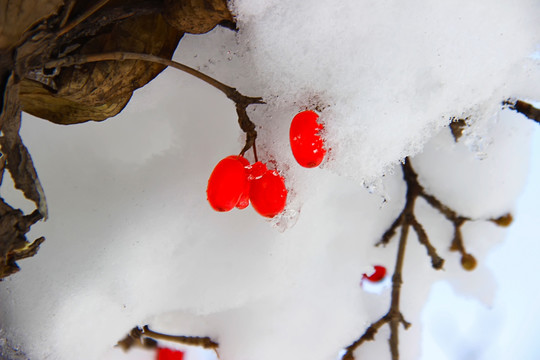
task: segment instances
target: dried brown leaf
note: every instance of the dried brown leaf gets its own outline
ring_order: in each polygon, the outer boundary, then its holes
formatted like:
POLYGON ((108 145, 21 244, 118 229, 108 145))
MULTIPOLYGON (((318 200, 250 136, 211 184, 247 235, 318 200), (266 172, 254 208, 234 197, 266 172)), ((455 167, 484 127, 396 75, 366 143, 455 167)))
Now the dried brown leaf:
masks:
POLYGON ((188 1, 182 0, 165 0, 163 13, 166 20, 173 26, 180 31, 189 33, 198 34, 205 33, 211 30, 217 25, 223 22, 233 22, 233 17, 228 9, 226 0, 192 0, 188 1))
POLYGON ((2 151, 7 160, 6 167, 12 176, 16 188, 22 190, 26 198, 34 202, 43 216, 47 217, 47 206, 43 189, 40 182, 36 171, 33 165, 32 159, 28 150, 23 143, 21 138, 17 135, 14 139, 9 138, 5 136, 0 139, 0 143, 2 151))
MULTIPOLYGON (((42 214, 38 209, 29 215, 25 215, 19 210, 14 209, 6 203, 0 197, 0 281, 4 278, 18 271, 19 267, 16 262, 19 260, 35 255, 38 251, 40 244, 45 240, 42 236, 31 243, 27 241, 25 235, 30 229, 31 225, 43 218, 42 214)), ((0 184, 2 179, 6 156, 0 157, 0 184)))
POLYGON ((32 159, 19 134, 21 122, 21 112, 20 105, 18 100, 19 84, 15 82, 14 75, 11 75, 7 84, 2 113, 0 117, 0 127, 2 134, 0 138, 0 145, 5 164, 5 168, 7 168, 11 174, 16 188, 22 190, 26 198, 33 200, 43 217, 47 217, 47 207, 44 193, 36 171, 33 165, 32 159))
MULTIPOLYGON (((57 78, 58 92, 56 96, 79 102, 83 101, 91 105, 101 104, 115 98, 129 94, 134 90, 144 85, 155 77, 163 70, 165 66, 139 61, 132 61, 128 60, 123 62, 107 61, 84 65, 79 68, 74 67, 63 69, 57 78)), ((156 55, 170 59, 176 48, 181 36, 178 32, 167 24, 160 15, 151 15, 128 20, 112 27, 111 31, 97 36, 86 43, 78 53, 83 54, 92 54, 119 51, 142 53, 156 55)))
POLYGON ((64 0, 0 0, 0 50, 10 49, 16 46, 21 42, 23 34, 39 22, 53 14, 64 4, 64 0))
POLYGON ((35 255, 38 251, 40 244, 45 240, 42 236, 31 243, 27 241, 25 235, 33 224, 41 219, 42 215, 38 211, 26 216, 19 210, 14 209, 7 204, 0 198, 0 280, 20 270, 16 261, 35 255))
MULTIPOLYGON (((22 83, 20 97, 23 110, 39 117, 61 124, 73 124, 92 120, 99 121, 118 114, 128 102, 134 90, 145 85, 163 70, 165 66, 141 61, 127 60, 125 61, 105 61, 62 69, 54 79, 58 91, 27 79, 22 83)), ((149 15, 127 20, 111 27, 105 32, 91 39, 73 54, 96 54, 113 51, 145 53, 167 58, 171 58, 182 35, 164 21, 161 15, 149 15)))
POLYGON ((21 80, 20 91, 20 95, 23 102, 24 111, 31 114, 48 120, 55 123, 68 125, 80 123, 91 120, 96 121, 102 121, 119 113, 129 101, 131 97, 131 93, 127 95, 99 105, 89 105, 82 102, 77 102, 55 96, 42 83, 27 79, 21 80))

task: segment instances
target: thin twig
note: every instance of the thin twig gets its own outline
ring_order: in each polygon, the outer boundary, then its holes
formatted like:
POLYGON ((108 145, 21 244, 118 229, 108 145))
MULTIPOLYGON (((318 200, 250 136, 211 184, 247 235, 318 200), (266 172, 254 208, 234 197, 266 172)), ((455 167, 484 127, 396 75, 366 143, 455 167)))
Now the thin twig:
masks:
POLYGON ((354 360, 354 352, 360 345, 366 341, 374 340, 374 336, 382 325, 388 324, 390 328, 390 332, 389 345, 393 360, 399 360, 399 325, 402 324, 406 329, 411 325, 404 318, 400 308, 400 301, 402 281, 402 272, 409 229, 411 225, 411 219, 414 219, 414 204, 422 188, 417 181, 417 176, 412 169, 407 157, 402 165, 403 175, 407 185, 406 202, 404 208, 390 227, 384 234, 381 240, 377 245, 382 244, 386 244, 395 233, 398 227, 400 227, 400 236, 394 271, 392 278, 392 288, 390 309, 385 315, 368 327, 362 336, 346 348, 343 360, 354 360))
POLYGON ((471 219, 461 216, 456 212, 444 204, 434 196, 425 192, 423 188, 422 191, 419 195, 427 201, 432 207, 436 209, 446 217, 449 221, 454 222, 460 219, 467 221, 471 219))
POLYGON ((427 252, 431 259, 432 265, 433 268, 438 270, 443 268, 444 263, 444 259, 439 256, 434 246, 430 242, 426 232, 421 224, 417 221, 414 216, 411 220, 411 224, 416 233, 418 237, 419 242, 426 247, 427 252))
POLYGON ((365 342, 374 340, 376 334, 381 327, 388 322, 386 315, 381 318, 375 322, 370 325, 366 330, 362 336, 346 348, 345 349, 346 351, 341 360, 355 360, 353 352, 365 342))
POLYGON ((108 3, 111 0, 101 0, 95 4, 89 9, 78 17, 73 21, 66 26, 63 27, 56 35, 57 39, 58 38, 64 35, 70 31, 75 27, 81 23, 92 15, 108 3))
POLYGON ((64 6, 64 8, 62 12, 63 13, 61 19, 60 23, 58 25, 59 28, 64 28, 68 20, 75 5, 75 0, 69 0, 64 6))
POLYGON ((239 125, 246 134, 246 140, 245 145, 240 154, 241 156, 254 145, 257 136, 256 127, 247 114, 247 106, 254 104, 264 104, 262 97, 252 97, 244 96, 234 88, 227 85, 199 71, 181 63, 154 55, 128 52, 110 52, 108 53, 86 55, 75 55, 49 61, 42 67, 47 68, 58 68, 104 61, 117 61, 136 60, 150 62, 172 67, 194 76, 221 91, 231 100, 236 104, 239 125))
POLYGON ((209 84, 224 93, 228 98, 232 100, 237 104, 247 105, 254 104, 263 104, 262 98, 258 97, 248 97, 241 94, 236 89, 224 84, 213 78, 199 71, 181 63, 154 55, 141 53, 123 52, 114 52, 86 55, 79 55, 69 56, 59 59, 49 61, 42 66, 47 69, 67 67, 95 62, 108 61, 117 61, 136 60, 150 62, 172 67, 187 73, 209 84))
POLYGON ((255 138, 253 140, 253 146, 252 146, 254 157, 254 161, 257 162, 258 162, 258 157, 256 147, 256 140, 255 142, 256 135, 255 138))
POLYGON ((158 340, 163 340, 175 342, 186 345, 193 346, 198 346, 207 349, 216 350, 220 345, 209 337, 179 336, 171 335, 156 332, 149 329, 148 325, 144 325, 142 334, 146 337, 149 337, 158 340))
POLYGON ((157 340, 161 340, 168 341, 190 346, 196 346, 215 351, 219 358, 217 350, 220 345, 209 337, 185 336, 170 335, 161 333, 151 330, 148 325, 144 325, 141 329, 139 326, 135 327, 130 331, 126 337, 117 342, 117 346, 121 347, 125 352, 133 347, 154 348, 158 346, 157 340))
MULTIPOLYGON (((408 324, 404 319, 400 309, 400 299, 402 283, 402 271, 407 240, 408 236, 409 224, 404 221, 402 227, 394 273, 392 277, 392 289, 390 310, 388 314, 389 324, 391 332, 390 331, 389 345, 392 357, 393 360, 399 360, 399 323, 408 324)), ((405 327, 409 327, 406 324, 405 327)))
MULTIPOLYGON (((346 348, 342 360, 355 360, 354 351, 365 342, 373 340, 377 332, 384 324, 388 324, 390 328, 389 346, 392 360, 399 360, 399 324, 403 325, 406 330, 411 324, 406 321, 400 309, 400 298, 403 281, 402 274, 409 228, 413 229, 417 235, 419 243, 425 247, 430 258, 434 269, 439 270, 443 268, 444 260, 438 254, 436 248, 432 245, 424 228, 417 218, 414 211, 416 199, 420 197, 425 199, 430 205, 444 215, 454 226, 454 237, 450 248, 461 253, 461 264, 464 269, 471 270, 477 265, 474 257, 466 252, 461 233, 461 226, 471 219, 460 215, 431 194, 428 194, 418 180, 418 176, 412 167, 409 159, 406 157, 402 165, 403 178, 407 187, 405 205, 401 212, 385 232, 376 245, 387 245, 400 227, 400 235, 394 271, 392 278, 392 287, 390 307, 387 313, 379 319, 371 324, 359 338, 346 348)), ((496 219, 491 219, 494 223, 509 224, 512 215, 506 215, 496 219)))

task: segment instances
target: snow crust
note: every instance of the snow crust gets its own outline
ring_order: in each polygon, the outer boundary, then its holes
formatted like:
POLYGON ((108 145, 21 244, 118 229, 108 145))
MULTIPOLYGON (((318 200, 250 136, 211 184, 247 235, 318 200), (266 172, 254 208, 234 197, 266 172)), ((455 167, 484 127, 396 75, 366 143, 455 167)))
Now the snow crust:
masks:
POLYGON ((368 181, 380 175, 398 160, 420 151, 424 143, 453 117, 468 116, 485 120, 500 109, 500 102, 510 96, 537 96, 529 86, 535 87, 539 80, 538 62, 529 58, 540 41, 539 3, 533 0, 516 3, 508 1, 440 1, 433 3, 422 1, 365 1, 347 0, 338 2, 287 1, 275 0, 265 1, 235 0, 233 8, 236 12, 240 30, 240 54, 249 54, 254 68, 254 78, 272 86, 263 86, 265 98, 275 96, 273 105, 279 108, 291 104, 308 105, 310 100, 328 108, 322 114, 328 125, 327 137, 337 161, 327 164, 337 172, 368 181))
MULTIPOLYGON (((405 188, 398 162, 408 155, 426 189, 464 215, 479 219, 463 227, 467 249, 480 260, 477 271, 463 272, 457 254, 447 251, 453 232, 451 225, 425 202, 417 203, 417 215, 446 263, 444 271, 433 271, 424 249, 411 233, 405 262, 402 312, 415 326, 401 334, 402 359, 418 359, 421 347, 420 313, 434 281, 448 279, 456 290, 490 304, 496 285, 483 260, 490 249, 504 238, 505 231, 483 220, 510 212, 528 173, 529 135, 534 124, 507 110, 501 111, 501 101, 507 98, 538 99, 540 79, 538 59, 530 56, 540 43, 540 4, 536 1, 437 1, 342 1, 338 2, 237 0, 231 4, 241 29, 238 34, 221 28, 204 35, 184 37, 174 58, 209 74, 251 96, 263 96, 267 103, 250 109, 251 118, 258 126, 258 156, 285 174, 290 198, 286 214, 270 223, 250 209, 216 214, 206 202, 206 180, 219 159, 239 152, 243 144, 233 104, 214 88, 169 68, 146 87, 137 91, 127 108, 113 120, 63 127, 24 115, 22 136, 32 154, 48 199, 50 219, 34 227, 31 235, 48 238, 36 257, 21 262, 22 271, 0 284, 0 326, 3 336, 22 348, 30 359, 101 359, 133 326, 147 323, 160 332, 212 337, 219 342, 221 360, 337 359, 340 350, 358 338, 369 324, 387 313, 391 289, 367 293, 360 285, 361 275, 379 263, 393 270, 397 240, 383 248, 373 246, 403 208, 405 188), (320 169, 299 168, 288 148, 288 125, 298 110, 319 106, 331 154, 320 169), (470 125, 462 141, 454 143, 447 126, 451 116, 467 117, 470 125)), ((358 358, 389 358, 386 326, 373 342, 359 348, 358 358)), ((8 176, 2 185, 2 196, 29 211, 32 206, 10 189, 8 176)))

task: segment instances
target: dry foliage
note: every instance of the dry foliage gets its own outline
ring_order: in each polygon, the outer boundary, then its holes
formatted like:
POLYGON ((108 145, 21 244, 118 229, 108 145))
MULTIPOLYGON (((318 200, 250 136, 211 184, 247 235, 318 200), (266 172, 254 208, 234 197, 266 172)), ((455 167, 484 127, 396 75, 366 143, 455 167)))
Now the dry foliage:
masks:
POLYGON ((74 124, 90 121, 102 121, 119 113, 128 102, 134 90, 145 85, 161 72, 168 64, 142 58, 99 60, 51 66, 51 62, 77 57, 81 58, 114 52, 148 55, 159 59, 170 60, 184 33, 204 33, 221 23, 229 27, 235 27, 225 0, 200 1, 180 0, 102 0, 98 1, 80 0, 0 0, 0 128, 1 163, 0 177, 6 169, 14 179, 15 187, 36 204, 36 212, 26 216, 2 201, 0 208, 0 279, 18 271, 16 260, 35 254, 44 238, 29 243, 24 236, 33 223, 47 216, 47 206, 44 193, 30 155, 19 134, 22 111, 59 124, 74 124))
MULTIPOLYGON (((28 242, 25 235, 34 223, 47 217, 47 205, 44 193, 30 155, 19 134, 22 110, 57 124, 69 125, 90 121, 102 121, 119 113, 127 104, 134 90, 145 85, 168 66, 187 72, 219 89, 236 104, 239 125, 246 134, 246 142, 241 154, 254 146, 257 133, 245 109, 250 105, 263 103, 261 98, 244 96, 234 89, 195 70, 170 60, 184 33, 205 33, 219 24, 235 30, 234 20, 224 0, 0 0, 0 148, 0 183, 6 169, 12 175, 15 184, 36 206, 35 211, 27 215, 7 204, 0 197, 0 280, 19 270, 15 261, 35 255, 44 237, 28 242)), ((423 227, 414 214, 415 199, 422 197, 454 225, 454 238, 449 248, 461 254, 461 262, 464 269, 471 270, 477 265, 474 257, 466 252, 460 228, 469 218, 460 216, 422 188, 408 158, 401 167, 407 187, 406 206, 378 243, 384 245, 400 230, 398 251, 392 281, 392 293, 389 311, 366 329, 364 334, 347 347, 343 360, 354 360, 354 350, 367 340, 373 340, 379 328, 387 323, 392 331, 389 342, 393 360, 399 358, 399 325, 410 326, 400 311, 401 275, 409 229, 413 230, 431 258, 433 267, 440 270, 445 262, 437 253, 423 227)), ((156 340, 168 340, 217 350, 218 344, 208 337, 175 336, 157 333, 146 327, 135 328, 118 345, 126 349, 133 346, 156 347, 156 340)), ((523 114, 534 121, 540 122, 540 110, 521 100, 508 99, 502 105, 523 114)), ((456 142, 467 125, 466 119, 454 119, 450 126, 456 142)), ((506 226, 513 220, 508 213, 497 219, 487 219, 498 225, 506 226)))

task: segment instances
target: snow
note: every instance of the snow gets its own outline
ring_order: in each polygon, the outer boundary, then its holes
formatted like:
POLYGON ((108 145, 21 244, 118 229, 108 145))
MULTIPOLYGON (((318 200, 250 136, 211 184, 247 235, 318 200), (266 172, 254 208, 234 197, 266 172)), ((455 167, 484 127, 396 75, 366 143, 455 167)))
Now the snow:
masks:
POLYGON ((423 333, 422 359, 465 359, 465 351, 469 351, 469 357, 477 359, 502 359, 506 358, 535 359, 539 356, 537 341, 539 312, 536 305, 540 290, 531 279, 538 271, 536 257, 539 251, 537 237, 539 229, 537 203, 540 196, 537 184, 540 176, 540 131, 536 129, 532 132, 534 141, 530 172, 524 191, 519 197, 516 207, 514 224, 509 228, 506 241, 495 246, 485 259, 487 266, 497 281, 497 291, 489 307, 470 297, 464 298, 445 283, 435 283, 432 288, 430 297, 422 313, 422 321, 425 325, 423 333), (444 316, 450 306, 453 310, 452 317, 444 316), (454 346, 457 339, 462 346, 454 346))
MULTIPOLYGON (((50 219, 33 227, 30 237, 47 237, 37 256, 21 262, 22 271, 0 283, 0 325, 3 335, 26 352, 30 359, 103 359, 117 341, 134 326, 146 324, 163 333, 213 337, 218 343, 221 360, 336 359, 341 350, 360 336, 369 324, 387 313, 391 288, 372 293, 359 286, 363 274, 379 263, 393 270, 397 238, 385 247, 373 247, 403 207, 405 188, 398 162, 408 155, 425 189, 464 215, 479 219, 462 227, 466 247, 480 262, 475 272, 463 271, 457 254, 448 250, 453 228, 438 212, 419 199, 415 211, 446 264, 442 272, 432 270, 425 250, 411 233, 405 263, 402 311, 413 327, 400 333, 402 359, 417 359, 423 346, 421 314, 435 281, 448 280, 455 291, 492 305, 497 284, 485 260, 492 248, 503 240, 507 231, 483 220, 512 211, 528 173, 530 136, 535 124, 510 110, 501 111, 501 101, 509 97, 538 100, 540 74, 538 60, 531 56, 540 42, 538 1, 490 2, 440 1, 435 5, 420 1, 343 1, 338 5, 325 2, 236 0, 232 5, 241 29, 238 34, 222 28, 205 35, 185 36, 174 57, 252 96, 263 96, 267 104, 250 107, 250 116, 258 126, 258 154, 284 174, 290 194, 286 215, 269 222, 250 209, 215 213, 206 202, 206 180, 219 159, 238 153, 244 144, 233 104, 214 88, 171 68, 136 93, 123 113, 105 122, 62 127, 25 115, 21 134, 32 155, 47 196, 50 219), (330 154, 320 169, 304 169, 296 164, 287 144, 289 122, 299 110, 319 106, 330 154), (470 117, 464 140, 454 143, 447 126, 451 116, 470 117)), ((387 326, 382 328, 376 339, 357 350, 357 358, 389 358, 387 326)), ((11 188, 7 175, 1 189, 3 197, 30 212, 33 207, 11 188)))
POLYGON ((538 84, 538 70, 530 71, 535 65, 527 56, 533 52, 538 41, 538 1, 525 1, 518 5, 505 1, 493 2, 439 1, 436 5, 422 1, 340 1, 338 5, 332 2, 286 2, 275 0, 256 6, 250 1, 234 1, 240 28, 240 54, 248 53, 253 60, 256 77, 263 84, 273 83, 264 94, 277 96, 274 105, 279 107, 294 103, 304 104, 310 96, 319 98, 329 109, 323 114, 333 126, 329 126, 328 139, 339 161, 328 165, 335 171, 363 179, 379 176, 389 164, 408 155, 419 152, 426 140, 446 124, 450 116, 467 116, 472 112, 481 116, 496 113, 501 101, 510 94, 526 90, 522 82, 538 84), (530 78, 525 81, 514 82, 524 74, 530 78))

